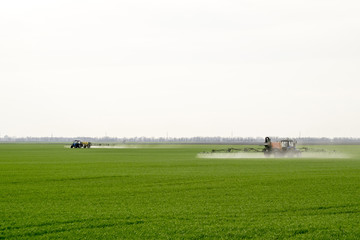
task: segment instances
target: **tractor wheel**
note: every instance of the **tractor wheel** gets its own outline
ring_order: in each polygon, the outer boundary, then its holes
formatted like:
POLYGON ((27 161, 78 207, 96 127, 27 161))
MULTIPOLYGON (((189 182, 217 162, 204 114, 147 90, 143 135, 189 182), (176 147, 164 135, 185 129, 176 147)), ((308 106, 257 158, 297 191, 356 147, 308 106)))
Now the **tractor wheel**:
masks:
POLYGON ((72 148, 75 146, 71 145, 71 149, 72 148))

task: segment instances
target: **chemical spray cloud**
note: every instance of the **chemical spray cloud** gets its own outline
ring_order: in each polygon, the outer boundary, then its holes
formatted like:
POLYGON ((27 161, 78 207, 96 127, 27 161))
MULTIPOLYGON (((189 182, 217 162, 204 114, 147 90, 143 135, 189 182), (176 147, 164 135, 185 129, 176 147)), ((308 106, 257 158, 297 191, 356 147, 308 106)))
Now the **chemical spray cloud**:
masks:
MULTIPOLYGON (((264 154, 260 153, 199 153, 196 158, 209 159, 261 159, 265 158, 270 159, 288 159, 285 157, 281 157, 277 158, 271 157, 269 158, 264 156, 264 154)), ((350 158, 350 156, 342 153, 336 152, 327 152, 325 153, 302 153, 301 157, 297 157, 292 159, 310 159, 314 158, 319 159, 335 159, 350 158)))

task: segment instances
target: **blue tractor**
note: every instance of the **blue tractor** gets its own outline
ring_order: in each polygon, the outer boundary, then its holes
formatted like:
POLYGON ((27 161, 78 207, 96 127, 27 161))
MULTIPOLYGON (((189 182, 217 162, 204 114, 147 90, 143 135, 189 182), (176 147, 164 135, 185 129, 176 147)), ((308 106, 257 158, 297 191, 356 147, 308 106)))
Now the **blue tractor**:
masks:
POLYGON ((71 145, 70 147, 73 148, 90 148, 92 144, 90 143, 92 142, 83 142, 79 140, 74 140, 74 141, 71 145))

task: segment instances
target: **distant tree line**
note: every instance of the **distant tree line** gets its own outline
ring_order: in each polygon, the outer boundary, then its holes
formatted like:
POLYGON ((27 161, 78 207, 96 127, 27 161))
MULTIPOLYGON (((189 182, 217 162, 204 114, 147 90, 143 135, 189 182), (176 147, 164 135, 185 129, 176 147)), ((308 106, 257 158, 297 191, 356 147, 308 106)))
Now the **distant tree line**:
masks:
MULTIPOLYGON (((12 137, 5 135, 4 137, 0 137, 0 142, 24 142, 35 143, 39 142, 52 143, 59 143, 72 142, 75 138, 84 141, 89 141, 95 143, 116 143, 129 144, 134 143, 153 144, 157 143, 172 144, 227 144, 260 145, 264 143, 264 138, 260 137, 177 137, 179 138, 171 137, 133 137, 129 138, 123 137, 78 137, 74 138, 70 137, 12 137)), ((360 138, 326 138, 302 137, 300 138, 296 138, 298 144, 310 145, 315 144, 321 144, 325 145, 332 144, 360 144, 360 138)), ((271 137, 272 141, 277 141, 283 138, 280 137, 271 137)))

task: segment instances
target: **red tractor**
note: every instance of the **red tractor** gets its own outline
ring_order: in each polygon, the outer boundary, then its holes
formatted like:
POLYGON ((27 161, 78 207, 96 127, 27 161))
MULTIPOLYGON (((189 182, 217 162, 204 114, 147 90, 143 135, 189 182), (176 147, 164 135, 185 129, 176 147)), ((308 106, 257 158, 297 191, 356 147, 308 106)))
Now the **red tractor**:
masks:
POLYGON ((296 140, 288 139, 283 139, 278 142, 271 142, 271 138, 267 137, 265 139, 264 147, 265 147, 263 151, 265 156, 269 158, 272 154, 275 157, 300 157, 301 155, 301 151, 295 148, 297 143, 296 140))

